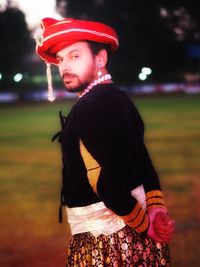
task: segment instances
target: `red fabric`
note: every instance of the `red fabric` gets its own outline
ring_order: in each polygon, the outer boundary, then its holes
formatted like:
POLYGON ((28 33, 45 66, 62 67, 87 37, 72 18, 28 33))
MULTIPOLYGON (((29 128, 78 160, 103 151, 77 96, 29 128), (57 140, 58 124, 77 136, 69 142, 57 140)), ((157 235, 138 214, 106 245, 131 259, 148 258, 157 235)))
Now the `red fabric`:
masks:
POLYGON ((36 49, 37 54, 44 60, 50 63, 57 64, 55 54, 59 51, 67 46, 79 41, 87 40, 102 43, 108 44, 113 52, 119 47, 118 41, 118 37, 114 29, 102 23, 90 21, 78 20, 73 19, 69 18, 69 19, 58 20, 51 18, 43 18, 41 25, 42 31, 39 37, 40 42, 37 42, 37 36, 36 39, 37 44, 36 49))
POLYGON ((162 208, 153 208, 148 211, 148 214, 150 223, 149 228, 147 234, 150 237, 155 241, 163 243, 169 243, 169 242, 172 237, 173 233, 175 229, 175 224, 174 220, 171 219, 167 213, 167 210, 166 210, 162 208))

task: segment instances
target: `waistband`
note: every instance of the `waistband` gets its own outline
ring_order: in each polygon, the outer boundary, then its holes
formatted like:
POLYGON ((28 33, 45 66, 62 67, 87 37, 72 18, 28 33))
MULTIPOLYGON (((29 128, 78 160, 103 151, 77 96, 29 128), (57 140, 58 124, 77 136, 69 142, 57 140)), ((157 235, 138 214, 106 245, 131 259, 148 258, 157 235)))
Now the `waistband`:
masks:
POLYGON ((125 224, 123 220, 109 209, 105 206, 103 202, 99 202, 97 203, 82 207, 70 208, 67 207, 68 222, 69 222, 72 234, 72 235, 85 232, 90 232, 96 237, 102 234, 105 235, 110 235, 118 231, 125 226, 125 224))
MULTIPOLYGON (((85 232, 90 232, 96 237, 102 234, 107 235, 113 234, 113 233, 118 231, 125 226, 124 221, 117 215, 105 206, 103 202, 97 202, 99 203, 92 204, 84 207, 66 208, 67 212, 68 220, 71 230, 72 235, 85 232)), ((146 205, 145 192, 142 184, 131 191, 131 195, 137 200, 144 210, 146 210, 146 205)))

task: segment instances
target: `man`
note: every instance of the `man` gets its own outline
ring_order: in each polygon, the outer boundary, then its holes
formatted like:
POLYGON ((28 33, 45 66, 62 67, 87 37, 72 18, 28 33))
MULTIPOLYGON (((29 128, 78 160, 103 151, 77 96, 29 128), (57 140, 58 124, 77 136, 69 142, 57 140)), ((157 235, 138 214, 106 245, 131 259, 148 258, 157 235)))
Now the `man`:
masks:
POLYGON ((170 266, 169 250, 167 244, 170 240, 174 229, 174 222, 168 215, 157 174, 153 166, 144 143, 144 127, 143 122, 135 106, 126 94, 119 89, 112 81, 111 76, 108 72, 107 65, 110 55, 117 50, 119 44, 116 32, 105 24, 94 22, 70 19, 57 20, 45 17, 42 21, 42 32, 37 40, 36 52, 47 64, 57 64, 67 92, 77 92, 79 98, 67 118, 61 115, 62 129, 58 136, 61 144, 63 161, 61 203, 67 206, 68 219, 72 232, 72 236, 68 250, 67 266, 170 266))

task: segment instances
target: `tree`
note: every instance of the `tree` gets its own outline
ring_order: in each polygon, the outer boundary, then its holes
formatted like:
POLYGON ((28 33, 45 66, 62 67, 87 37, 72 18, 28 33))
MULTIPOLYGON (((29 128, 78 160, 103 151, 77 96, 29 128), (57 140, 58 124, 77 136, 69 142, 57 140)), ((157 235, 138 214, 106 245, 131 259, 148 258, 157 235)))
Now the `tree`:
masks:
POLYGON ((175 80, 180 79, 182 71, 186 68, 187 62, 187 57, 185 51, 185 46, 189 40, 185 36, 189 36, 192 41, 191 26, 191 21, 197 21, 198 13, 193 12, 192 1, 188 5, 182 6, 188 1, 173 1, 171 5, 169 1, 155 0, 150 1, 140 0, 125 0, 121 1, 109 0, 86 0, 83 5, 81 0, 57 0, 57 4, 58 10, 63 16, 90 20, 103 21, 116 29, 119 35, 120 43, 120 47, 118 53, 112 58, 112 72, 118 82, 129 84, 138 81, 138 74, 143 66, 147 66, 153 68, 152 80, 157 81, 175 80), (187 16, 191 19, 187 28, 184 23, 180 24, 180 14, 178 17, 179 9, 183 6, 185 9, 185 19, 187 16), (180 27, 185 34, 183 40, 179 38, 180 27), (164 13, 169 14, 171 16, 164 16, 164 13))
POLYGON ((0 34, 1 38, 0 47, 0 72, 3 78, 2 77, 1 83, 5 84, 9 84, 11 82, 11 78, 15 73, 24 71, 23 61, 24 57, 30 50, 30 46, 31 42, 30 33, 27 26, 24 13, 11 5, 9 0, 6 7, 0 7, 0 34))

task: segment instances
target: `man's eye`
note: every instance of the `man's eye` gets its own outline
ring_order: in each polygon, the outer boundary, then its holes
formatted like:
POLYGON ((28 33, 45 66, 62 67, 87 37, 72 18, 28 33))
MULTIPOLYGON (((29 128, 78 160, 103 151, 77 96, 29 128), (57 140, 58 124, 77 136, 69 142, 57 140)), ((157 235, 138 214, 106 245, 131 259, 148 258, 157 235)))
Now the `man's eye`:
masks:
POLYGON ((74 55, 70 58, 72 58, 72 60, 74 60, 80 57, 78 55, 74 55))
POLYGON ((60 64, 62 61, 62 59, 58 58, 57 59, 58 64, 60 64))

